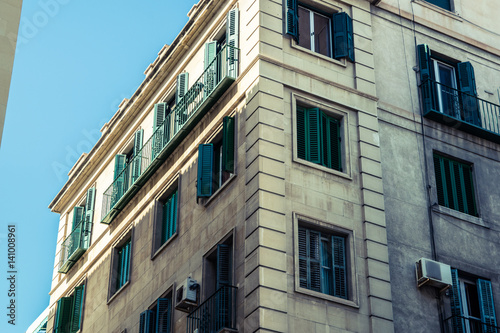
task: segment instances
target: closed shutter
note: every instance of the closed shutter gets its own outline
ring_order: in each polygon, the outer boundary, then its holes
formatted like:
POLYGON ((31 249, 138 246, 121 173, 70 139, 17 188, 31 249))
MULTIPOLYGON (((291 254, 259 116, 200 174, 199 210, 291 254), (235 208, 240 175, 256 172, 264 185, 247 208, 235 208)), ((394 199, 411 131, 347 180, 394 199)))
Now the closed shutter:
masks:
POLYGON ((170 333, 171 321, 171 300, 168 298, 159 298, 157 302, 156 313, 156 333, 170 333))
POLYGON ((298 41, 299 36, 298 33, 298 5, 297 0, 286 0, 286 33, 290 35, 299 42, 298 41))
POLYGON ((73 208, 73 213, 72 230, 75 230, 79 225, 84 218, 85 210, 85 208, 83 207, 78 206, 73 208))
POLYGON ((307 239, 308 243, 307 245, 308 257, 308 289, 316 291, 321 292, 321 282, 320 247, 320 233, 311 230, 307 230, 308 235, 307 239))
POLYGON ((480 307, 481 318, 481 322, 485 324, 482 328, 482 332, 489 333, 496 333, 497 329, 495 328, 497 324, 496 320, 496 316, 491 283, 490 281, 481 279, 477 279, 477 285, 480 307))
POLYGON ((125 245, 124 244, 118 252, 118 260, 117 285, 117 290, 121 288, 129 279, 130 254, 130 246, 131 242, 129 240, 125 245))
POLYGON ((212 181, 213 165, 213 144, 200 144, 198 152, 198 162, 197 185, 197 197, 209 197, 212 195, 213 187, 212 181))
POLYGON ((222 154, 222 162, 223 164, 222 169, 227 172, 234 173, 234 164, 235 142, 235 121, 234 117, 223 117, 223 123, 222 154))
POLYGON ((154 107, 153 130, 154 131, 152 140, 152 160, 162 151, 164 145, 163 141, 165 133, 164 129, 165 129, 164 123, 165 121, 165 117, 168 111, 168 103, 157 103, 154 107))
POLYGON ((333 273, 334 281, 333 283, 334 287, 334 296, 343 298, 347 300, 347 292, 346 269, 346 263, 345 242, 345 238, 337 236, 332 236, 332 249, 333 259, 334 275, 333 273))
POLYGON ((450 294, 450 300, 451 312, 453 317, 452 321, 453 331, 455 333, 465 333, 465 325, 463 317, 462 319, 463 313, 462 304, 460 292, 460 286, 459 284, 458 273, 456 269, 451 269, 452 277, 452 286, 450 294))
POLYGON ((132 177, 131 181, 133 184, 136 180, 141 174, 142 156, 143 134, 143 130, 141 129, 135 132, 134 139, 133 157, 132 172, 132 177))
POLYGON ((330 240, 323 238, 321 241, 321 249, 320 253, 321 261, 321 291, 326 294, 334 295, 333 278, 333 269, 332 246, 330 240))
POLYGON ((232 278, 231 263, 231 246, 226 244, 217 244, 217 276, 216 287, 219 292, 216 297, 215 302, 216 312, 215 310, 216 319, 215 326, 216 328, 223 327, 230 327, 229 325, 231 313, 231 290, 227 288, 218 289, 224 286, 230 286, 232 278))
POLYGON ((73 305, 73 297, 63 297, 57 301, 57 307, 55 323, 55 333, 70 333, 70 322, 72 317, 73 305))
POLYGON ((301 159, 307 159, 307 137, 306 122, 306 118, 307 110, 301 106, 297 106, 296 114, 297 130, 297 157, 301 159))
POLYGON ((233 9, 228 12, 227 16, 226 33, 227 57, 228 73, 229 77, 236 78, 238 74, 238 57, 239 37, 239 13, 238 9, 233 9))
POLYGON ((429 47, 425 44, 421 44, 417 46, 418 61, 420 73, 420 79, 422 99, 424 115, 431 111, 436 109, 434 103, 434 87, 432 81, 434 72, 431 66, 432 64, 430 56, 430 51, 429 47))
POLYGON ((342 171, 341 164, 341 155, 340 136, 339 121, 326 115, 322 113, 321 115, 322 141, 321 147, 323 151, 322 158, 322 164, 330 168, 337 170, 342 171))
POLYGON ((340 13, 335 13, 332 17, 333 26, 334 56, 335 59, 347 58, 349 61, 354 62, 354 54, 353 35, 352 20, 349 15, 345 12, 338 12, 340 13))
POLYGON ((81 285, 81 286, 76 287, 74 293, 73 298, 74 296, 74 303, 72 316, 71 323, 71 333, 75 333, 80 330, 82 318, 83 302, 85 285, 81 285))
POLYGON ((473 67, 470 62, 462 62, 457 65, 458 71, 458 78, 460 91, 465 94, 461 94, 461 100, 463 111, 463 120, 469 123, 473 124, 477 126, 481 126, 481 117, 480 117, 478 101, 476 97, 477 95, 474 71, 473 67))
POLYGON ((161 244, 165 243, 167 240, 171 238, 176 231, 177 209, 177 191, 175 191, 169 199, 165 203, 163 209, 162 231, 162 235, 161 244))
POLYGON ((473 181, 472 170, 472 166, 468 165, 463 165, 463 174, 464 192, 466 207, 466 213, 474 216, 478 216, 477 206, 475 200, 475 194, 473 181))
POLYGON ((320 117, 321 113, 318 108, 312 108, 307 110, 306 117, 307 125, 306 129, 308 130, 307 137, 308 135, 308 141, 306 146, 307 150, 307 160, 314 163, 321 164, 321 151, 320 147, 321 139, 320 117))
POLYGON ((146 310, 140 314, 139 333, 154 333, 154 319, 155 321, 154 315, 152 310, 146 310))
POLYGON ((217 83, 218 63, 216 60, 217 45, 217 41, 212 41, 205 44, 204 53, 204 66, 205 70, 204 77, 204 91, 205 97, 208 97, 212 92, 214 90, 217 83))
POLYGON ((438 200, 438 204, 442 206, 446 206, 445 203, 445 181, 444 176, 445 174, 443 162, 442 158, 436 155, 433 156, 435 173, 436 184, 436 188, 438 200))
POLYGON ((111 209, 117 201, 122 197, 126 189, 126 170, 125 172, 126 164, 126 155, 122 154, 117 154, 115 157, 114 178, 113 187, 113 196, 112 198, 111 209))
POLYGON ((299 228, 298 233, 298 247, 299 257, 299 281, 300 287, 304 288, 308 288, 308 276, 307 253, 307 230, 303 228, 299 228))

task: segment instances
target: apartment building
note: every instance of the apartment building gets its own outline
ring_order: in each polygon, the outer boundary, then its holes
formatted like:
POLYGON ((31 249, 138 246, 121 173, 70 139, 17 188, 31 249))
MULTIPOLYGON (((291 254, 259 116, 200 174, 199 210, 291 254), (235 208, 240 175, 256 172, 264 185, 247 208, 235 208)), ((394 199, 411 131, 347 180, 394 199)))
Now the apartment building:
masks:
POLYGON ((500 177, 500 109, 499 105, 500 71, 500 40, 498 19, 500 12, 492 1, 443 0, 409 1, 384 0, 376 7, 372 7, 373 39, 377 89, 380 141, 395 332, 499 332, 497 316, 500 305, 499 235, 500 227, 500 191, 497 184, 500 177))

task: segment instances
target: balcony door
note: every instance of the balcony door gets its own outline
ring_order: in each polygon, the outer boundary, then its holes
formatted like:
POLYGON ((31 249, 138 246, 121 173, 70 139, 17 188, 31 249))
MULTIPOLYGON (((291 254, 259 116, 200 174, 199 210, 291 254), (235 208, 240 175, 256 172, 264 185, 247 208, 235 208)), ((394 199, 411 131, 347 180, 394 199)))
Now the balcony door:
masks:
POLYGON ((440 112, 453 117, 460 119, 457 88, 457 83, 455 69, 453 66, 437 60, 433 59, 435 77, 437 94, 437 101, 440 112))

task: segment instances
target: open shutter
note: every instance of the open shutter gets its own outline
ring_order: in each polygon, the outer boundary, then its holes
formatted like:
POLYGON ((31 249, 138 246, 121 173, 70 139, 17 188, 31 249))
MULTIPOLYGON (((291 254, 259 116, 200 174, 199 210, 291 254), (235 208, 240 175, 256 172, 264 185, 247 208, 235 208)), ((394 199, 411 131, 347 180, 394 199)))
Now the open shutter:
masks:
POLYGON ((188 83, 189 73, 185 72, 183 73, 182 73, 177 76, 176 95, 176 104, 178 105, 188 90, 188 83))
POLYGON ((204 66, 205 70, 204 77, 204 91, 205 97, 210 95, 214 89, 217 83, 218 61, 216 61, 217 43, 216 41, 212 41, 205 44, 204 55, 204 66))
POLYGON ((80 223, 83 219, 85 211, 85 208, 83 207, 78 206, 73 208, 73 215, 72 230, 76 230, 75 229, 80 223))
POLYGON ((435 173, 436 188, 438 200, 438 204, 442 206, 445 206, 445 197, 444 193, 445 187, 445 182, 443 168, 443 163, 442 158, 436 155, 433 156, 435 173))
POLYGON ((71 333, 75 333, 80 330, 82 317, 83 302, 85 285, 81 285, 81 286, 76 287, 74 293, 73 298, 74 296, 74 303, 72 316, 71 323, 71 333))
POLYGON ((55 333, 70 333, 70 322, 72 317, 73 305, 73 296, 69 297, 63 297, 57 301, 57 307, 55 323, 55 333))
POLYGON ((321 140, 320 117, 321 111, 317 108, 313 108, 308 110, 306 118, 307 124, 308 136, 308 140, 307 144, 308 148, 308 153, 307 160, 314 163, 321 164, 321 151, 320 146, 321 140))
POLYGON ((152 310, 146 310, 140 314, 139 333, 154 333, 154 319, 155 321, 154 315, 152 310))
POLYGON ((152 140, 152 160, 160 153, 162 149, 164 144, 163 142, 165 125, 169 125, 164 124, 165 120, 165 116, 168 111, 168 103, 157 103, 154 107, 153 130, 154 134, 152 140))
POLYGON ((222 154, 222 159, 223 167, 222 165, 223 170, 227 172, 234 173, 234 162, 235 140, 235 121, 234 117, 223 117, 223 123, 222 154))
POLYGON ((131 243, 129 240, 127 243, 123 245, 121 249, 119 250, 118 257, 119 262, 118 262, 117 285, 117 290, 121 288, 129 279, 130 254, 130 247, 131 243))
POLYGON ((458 69, 458 78, 460 91, 465 94, 461 94, 461 99, 463 111, 463 120, 469 123, 473 124, 477 126, 481 126, 481 120, 480 118, 478 101, 476 97, 477 95, 474 71, 473 67, 470 62, 462 62, 457 65, 458 69))
POLYGON ((213 165, 213 144, 200 144, 198 152, 198 163, 197 186, 197 197, 209 197, 212 195, 213 187, 212 181, 213 165))
POLYGON ((170 323, 171 317, 171 300, 168 298, 159 298, 157 302, 156 313, 156 333, 170 333, 171 321, 170 323))
POLYGON ((286 0, 286 33, 290 35, 295 39, 298 41, 298 5, 297 0, 286 0))
POLYGON ((352 20, 349 15, 345 12, 338 12, 340 13, 335 13, 332 17, 333 24, 334 56, 335 59, 346 58, 350 61, 354 62, 354 54, 353 35, 352 20))
POLYGON ((341 153, 340 138, 339 121, 326 115, 321 112, 322 144, 322 164, 330 168, 341 171, 341 153))
POLYGON ((163 206, 162 232, 162 236, 161 243, 162 244, 168 240, 176 231, 177 209, 177 192, 176 190, 163 206))
POLYGON ((463 178, 465 197, 464 197, 468 214, 475 216, 478 216, 477 208, 476 206, 472 172, 472 166, 468 165, 463 165, 463 178))
POLYGON ((306 133, 307 135, 306 124, 306 118, 307 110, 302 107, 297 106, 296 114, 297 130, 297 157, 303 159, 307 159, 307 139, 306 133))
POLYGON ((238 9, 233 9, 228 12, 227 16, 226 31, 226 35, 228 75, 233 78, 236 78, 238 74, 238 58, 239 36, 239 13, 238 9))
POLYGON ((334 275, 333 273, 334 281, 334 296, 340 297, 346 299, 347 299, 347 292, 346 269, 346 263, 345 242, 345 238, 337 236, 332 236, 332 243, 333 263, 334 275))
POLYGON ((434 73, 432 68, 432 64, 430 56, 430 50, 427 44, 421 44, 417 46, 418 62, 420 74, 420 79, 421 89, 423 108, 424 115, 434 109, 434 88, 432 79, 434 73))
POLYGON ((117 154, 115 157, 114 178, 113 187, 113 193, 111 207, 112 208, 117 201, 122 197, 125 191, 126 187, 125 181, 126 181, 125 169, 126 165, 126 155, 122 154, 117 154))
POLYGON ((465 333, 465 325, 463 317, 462 319, 463 313, 462 305, 461 301, 460 288, 457 269, 451 269, 452 277, 452 286, 450 294, 450 299, 451 311, 453 318, 452 322, 453 328, 454 333, 465 333))
POLYGON ((85 219, 86 223, 83 225, 82 232, 82 248, 86 249, 89 247, 90 243, 92 227, 94 210, 95 198, 95 186, 87 190, 85 210, 85 219))
POLYGON ((483 329, 482 332, 489 333, 497 332, 496 326, 497 326, 495 309, 494 305, 492 289, 491 282, 487 280, 479 279, 477 281, 478 296, 480 305, 481 322, 488 325, 483 325, 483 329))
POLYGON ((218 289, 223 286, 231 284, 231 247, 226 244, 218 244, 217 247, 217 275, 216 288, 218 289))
POLYGON ((142 154, 143 136, 143 130, 141 129, 135 133, 134 138, 133 158, 132 171, 132 177, 131 182, 134 183, 137 178, 141 175, 142 154))

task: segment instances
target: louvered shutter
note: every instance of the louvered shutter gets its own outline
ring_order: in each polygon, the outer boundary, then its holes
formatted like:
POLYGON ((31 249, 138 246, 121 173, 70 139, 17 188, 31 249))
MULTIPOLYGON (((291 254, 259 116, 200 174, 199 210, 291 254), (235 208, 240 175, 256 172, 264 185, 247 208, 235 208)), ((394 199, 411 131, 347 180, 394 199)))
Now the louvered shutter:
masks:
POLYGON ((460 91, 464 94, 461 94, 461 102, 462 104, 464 121, 473 124, 477 126, 481 126, 481 117, 480 117, 478 101, 476 97, 477 95, 474 71, 473 67, 470 62, 462 62, 457 65, 458 71, 458 78, 460 91))
POLYGON ((290 35, 295 39, 298 41, 298 5, 297 0, 286 0, 286 33, 290 35))
POLYGON ((132 170, 132 176, 131 181, 133 184, 136 180, 141 174, 142 156, 143 134, 143 130, 141 129, 137 131, 136 130, 134 137, 133 159, 132 170))
POLYGON ((308 153, 307 144, 307 138, 306 121, 306 117, 307 111, 304 107, 297 106, 296 114, 297 130, 297 157, 303 159, 307 159, 307 151, 308 153))
POLYGON ((157 302, 156 311, 156 333, 170 333, 171 321, 171 300, 168 298, 159 298, 157 302))
POLYGON ((146 310, 140 314, 139 333, 154 333, 154 323, 155 319, 152 310, 146 310))
POLYGON ((75 208, 74 206, 73 213, 72 230, 75 230, 79 225, 82 221, 84 219, 85 209, 84 207, 76 206, 75 208))
POLYGON ((466 213, 474 216, 478 216, 477 208, 475 200, 475 194, 473 181, 472 170, 472 166, 468 165, 463 165, 463 174, 464 192, 464 196, 467 210, 466 213))
POLYGON ((79 329, 80 331, 82 317, 83 303, 85 285, 82 285, 77 287, 76 286, 73 297, 74 303, 71 322, 71 333, 76 333, 79 329))
POLYGON ((57 301, 57 307, 55 323, 55 333, 70 333, 70 325, 72 316, 73 308, 73 296, 69 297, 63 297, 57 301))
POLYGON ((205 44, 204 53, 204 66, 205 70, 204 77, 204 91, 205 97, 209 96, 214 89, 217 83, 218 63, 216 59, 217 45, 217 41, 212 41, 205 44))
POLYGON ((436 188, 438 199, 438 204, 442 206, 445 206, 445 197, 444 193, 445 189, 445 183, 444 174, 445 174, 443 162, 442 158, 436 155, 433 156, 435 173, 436 184, 436 188))
POLYGON ((126 164, 126 155, 122 154, 117 154, 115 157, 114 178, 113 187, 113 194, 111 206, 112 208, 116 202, 122 197, 125 191, 126 187, 126 170, 125 172, 126 164))
POLYGON ((307 160, 314 163, 321 164, 321 148, 320 146, 321 142, 321 138, 320 117, 321 113, 318 108, 312 108, 308 110, 306 115, 307 127, 308 133, 305 135, 308 135, 308 140, 307 144, 308 148, 308 153, 307 160))
POLYGON ((85 219, 86 223, 84 223, 82 230, 82 248, 87 249, 90 244, 92 227, 94 210, 95 200, 95 186, 87 190, 85 210, 85 219))
POLYGON ((165 127, 164 124, 165 120, 165 116, 168 110, 168 103, 157 103, 154 107, 153 130, 154 131, 152 141, 152 160, 160 153, 163 148, 164 144, 163 140, 164 136, 164 131, 165 127))
POLYGON ((332 246, 330 241, 325 239, 321 239, 321 249, 320 253, 321 263, 321 292, 330 295, 334 295, 333 276, 333 265, 332 250, 332 246))
POLYGON ((299 281, 300 287, 304 288, 308 288, 308 276, 307 251, 307 230, 303 228, 299 228, 298 233, 298 247, 299 257, 299 281))
POLYGON ((182 73, 177 76, 176 95, 176 103, 178 106, 184 96, 187 92, 188 90, 188 86, 189 82, 188 81, 189 77, 189 73, 186 72, 182 73))
POLYGON ((117 290, 121 288, 129 279, 130 252, 130 241, 127 242, 127 243, 123 245, 119 251, 118 256, 118 261, 117 286, 117 290))
POLYGON ((333 26, 334 56, 335 59, 346 58, 350 61, 354 62, 354 54, 353 35, 352 20, 349 15, 345 12, 338 12, 340 13, 335 13, 332 17, 333 26))
POLYGON ((308 242, 307 246, 308 256, 308 274, 309 272, 308 281, 308 288, 315 291, 321 292, 321 278, 320 255, 320 233, 312 230, 307 230, 308 236, 307 240, 308 242))
POLYGON ((334 287, 334 296, 340 297, 346 299, 347 299, 347 292, 346 269, 346 259, 345 242, 345 238, 338 236, 332 236, 332 255, 333 253, 334 281, 333 283, 334 287))
POLYGON ((222 136, 223 134, 222 143, 222 162, 223 164, 222 169, 227 172, 234 173, 234 162, 235 140, 235 121, 234 117, 223 117, 223 129, 222 136))
POLYGON ((162 231, 162 237, 161 242, 162 244, 172 237, 176 231, 177 209, 177 191, 175 191, 169 199, 165 203, 163 207, 162 231))
POLYGON ((231 285, 231 247, 226 244, 218 244, 217 247, 217 289, 224 285, 231 285))
POLYGON ((463 314, 462 302, 460 292, 460 288, 458 276, 458 273, 456 269, 451 269, 452 277, 452 286, 450 294, 450 302, 452 317, 453 315, 452 324, 454 333, 465 333, 464 327, 465 329, 464 319, 462 318, 463 314))
POLYGON ((237 48, 239 47, 239 14, 238 9, 233 9, 228 12, 227 16, 226 33, 227 56, 228 74, 229 77, 236 78, 238 74, 238 52, 237 48))
POLYGON ((418 61, 420 74, 420 81, 422 98, 423 108, 424 115, 431 111, 436 109, 435 105, 434 96, 434 82, 433 84, 434 72, 432 67, 430 48, 425 44, 421 44, 417 46, 418 61))
POLYGON ((326 115, 321 112, 322 143, 321 141, 322 155, 322 164, 330 168, 341 171, 341 153, 340 138, 339 121, 326 115))
POLYGON ((198 152, 198 160, 197 193, 197 197, 209 197, 212 195, 213 187, 212 181, 213 165, 213 144, 200 144, 198 152))
POLYGON ((497 326, 495 309, 492 290, 492 286, 490 281, 481 279, 477 279, 477 285, 481 317, 481 322, 487 325, 482 325, 482 332, 487 333, 497 333, 497 329, 495 327, 497 326))

